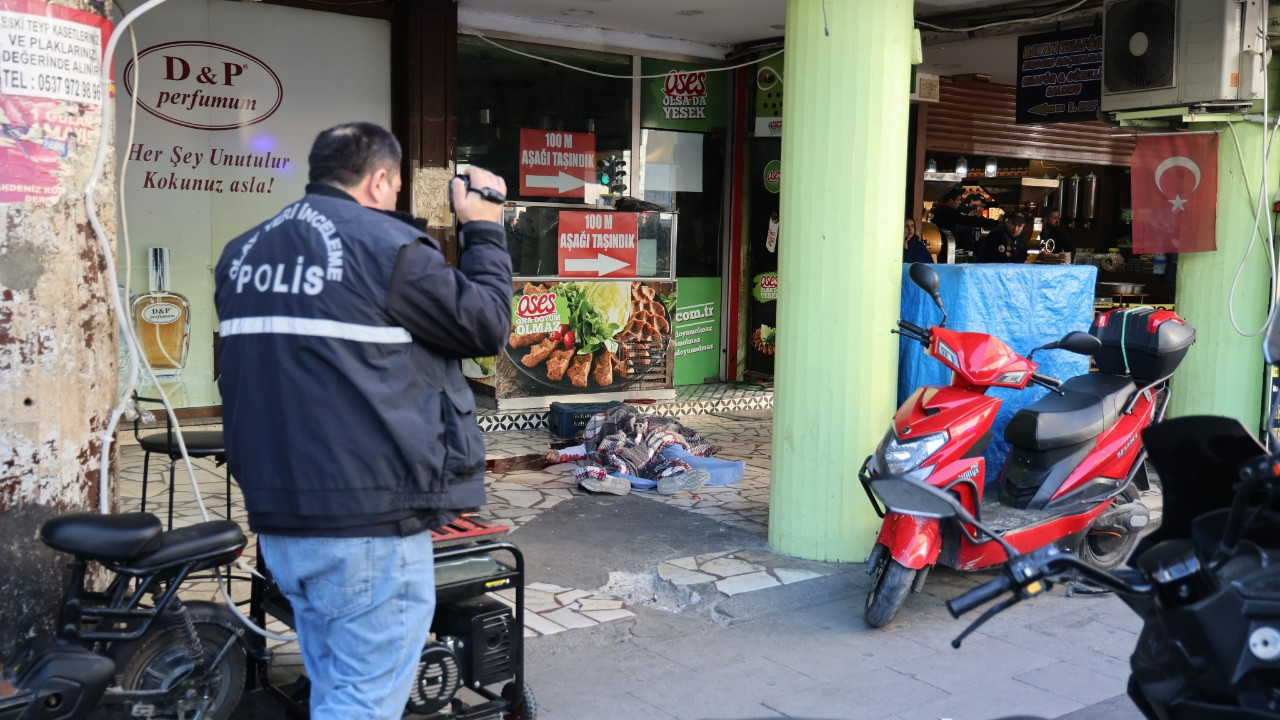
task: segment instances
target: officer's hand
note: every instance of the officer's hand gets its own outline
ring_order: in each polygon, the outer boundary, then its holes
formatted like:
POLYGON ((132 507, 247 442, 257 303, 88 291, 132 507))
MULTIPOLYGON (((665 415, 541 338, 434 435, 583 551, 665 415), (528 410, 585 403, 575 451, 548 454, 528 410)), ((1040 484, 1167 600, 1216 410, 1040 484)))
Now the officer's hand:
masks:
MULTIPOLYGON (((451 180, 450 189, 454 208, 459 222, 463 224, 474 221, 502 222, 503 205, 487 201, 478 193, 465 191, 461 180, 455 178, 451 180)), ((500 176, 480 168, 471 166, 466 171, 472 189, 491 188, 506 196, 506 183, 500 176)))

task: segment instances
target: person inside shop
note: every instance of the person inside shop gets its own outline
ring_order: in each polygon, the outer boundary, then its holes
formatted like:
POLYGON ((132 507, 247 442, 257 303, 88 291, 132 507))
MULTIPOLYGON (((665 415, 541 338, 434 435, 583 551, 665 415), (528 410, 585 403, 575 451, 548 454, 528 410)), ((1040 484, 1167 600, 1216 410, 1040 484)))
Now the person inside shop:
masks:
POLYGON ((940 229, 948 232, 942 234, 942 247, 938 254, 938 262, 942 263, 947 262, 950 241, 947 237, 947 233, 956 238, 958 249, 962 249, 959 238, 962 232, 968 237, 973 238, 973 232, 995 227, 998 222, 979 216, 969 215, 969 207, 961 208, 961 202, 964 195, 963 187, 957 185, 946 192, 935 204, 932 210, 931 221, 940 229))
POLYGON ((933 263, 933 257, 929 252, 926 244, 917 233, 915 218, 906 218, 904 229, 903 263, 924 262, 922 263, 933 263))
MULTIPOLYGON (((959 250, 974 252, 978 248, 984 233, 982 226, 963 226, 958 229, 956 233, 957 246, 959 250)), ((985 218, 984 213, 987 206, 987 198, 979 193, 972 193, 966 197, 959 209, 971 218, 985 218)))
POLYGON ((1015 212, 1006 215, 1004 221, 988 234, 977 255, 977 261, 981 263, 1021 263, 1027 261, 1026 240, 1022 235, 1026 225, 1026 217, 1020 213, 1015 212))
POLYGON ((321 131, 311 147, 306 195, 228 243, 215 270, 215 303, 220 322, 219 360, 226 454, 230 469, 242 489, 250 528, 258 534, 259 551, 293 608, 303 662, 311 684, 310 717, 314 720, 399 719, 404 713, 436 606, 431 530, 485 503, 483 438, 474 414, 474 399, 459 368, 459 359, 497 354, 509 334, 512 279, 500 204, 479 195, 480 188, 506 194, 504 179, 474 166, 467 169, 471 192, 456 178, 450 184, 451 197, 459 222, 457 268, 447 265, 439 242, 420 230, 412 215, 394 212, 400 187, 401 145, 390 132, 372 123, 356 122, 321 131))
POLYGON ((1061 214, 1059 210, 1050 207, 1043 215, 1043 223, 1040 238, 1041 243, 1046 252, 1073 254, 1076 249, 1070 240, 1067 231, 1061 225, 1061 214), (1052 247, 1047 243, 1052 240, 1052 247))

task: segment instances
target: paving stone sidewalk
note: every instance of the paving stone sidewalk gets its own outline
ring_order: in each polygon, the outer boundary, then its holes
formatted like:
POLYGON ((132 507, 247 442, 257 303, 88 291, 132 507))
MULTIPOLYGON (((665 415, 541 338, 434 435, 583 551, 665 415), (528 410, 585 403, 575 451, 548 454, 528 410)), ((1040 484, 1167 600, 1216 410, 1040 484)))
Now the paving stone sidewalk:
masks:
MULTIPOLYGON (((546 718, 625 720, 629 718, 852 718, 981 720, 1019 714, 1087 720, 1140 718, 1122 694, 1139 622, 1113 597, 1064 597, 1060 591, 1014 607, 981 629, 957 651, 948 643, 964 626, 947 615, 942 602, 990 576, 937 570, 890 627, 873 631, 862 622, 862 606, 869 582, 860 564, 817 563, 779 555, 767 547, 771 428, 769 411, 736 411, 679 417, 724 449, 720 457, 746 461, 746 477, 737 485, 672 496, 636 491, 625 497, 587 494, 572 481, 572 465, 493 471, 488 476, 489 503, 479 517, 511 528, 509 538, 526 553, 526 672, 546 718)), ((490 458, 510 467, 559 441, 543 429, 486 434, 490 458)), ((121 448, 121 510, 139 507, 142 453, 126 441, 121 448)), ((210 512, 221 517, 226 506, 224 470, 198 460, 194 470, 210 512)), ((174 505, 175 525, 197 521, 200 515, 188 480, 179 472, 174 505)), ((152 458, 148 510, 167 511, 167 464, 152 458)), ((277 644, 272 674, 283 677, 301 672, 295 644, 277 644)), ((187 597, 216 599, 213 585, 192 585, 187 597)), ((230 500, 232 518, 244 524, 243 505, 234 486, 230 500)), ((232 595, 247 598, 247 583, 239 583, 232 595)))

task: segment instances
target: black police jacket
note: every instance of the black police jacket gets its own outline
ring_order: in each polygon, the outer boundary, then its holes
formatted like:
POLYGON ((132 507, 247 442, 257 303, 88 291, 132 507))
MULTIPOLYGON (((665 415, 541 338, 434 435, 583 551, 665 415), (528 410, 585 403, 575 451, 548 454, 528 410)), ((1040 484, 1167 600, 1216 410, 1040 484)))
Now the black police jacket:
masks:
POLYGON ((215 298, 219 319, 219 377, 228 465, 243 491, 252 530, 320 535, 412 533, 425 528, 412 519, 478 507, 484 504, 485 445, 475 418, 475 400, 460 370, 458 359, 496 354, 510 330, 511 267, 501 224, 472 222, 460 228, 461 253, 457 269, 448 267, 436 241, 409 223, 362 205, 335 187, 312 184, 304 198, 228 243, 216 267, 215 298))
POLYGON ((1040 236, 1041 241, 1052 239, 1054 242, 1054 253, 1075 253, 1075 248, 1070 239, 1066 230, 1060 226, 1050 226, 1046 224, 1042 230, 1040 236))
POLYGON ((1022 236, 1012 237, 1003 223, 988 234, 976 256, 976 261, 982 263, 1023 263, 1027 260, 1026 244, 1022 236))
MULTIPOLYGON (((939 229, 949 231, 957 243, 958 249, 973 250, 977 239, 981 237, 981 230, 994 228, 999 222, 979 215, 972 215, 946 205, 938 204, 932 209, 931 220, 939 229)), ((945 233, 942 237, 942 247, 938 254, 938 263, 946 262, 949 243, 945 233)))

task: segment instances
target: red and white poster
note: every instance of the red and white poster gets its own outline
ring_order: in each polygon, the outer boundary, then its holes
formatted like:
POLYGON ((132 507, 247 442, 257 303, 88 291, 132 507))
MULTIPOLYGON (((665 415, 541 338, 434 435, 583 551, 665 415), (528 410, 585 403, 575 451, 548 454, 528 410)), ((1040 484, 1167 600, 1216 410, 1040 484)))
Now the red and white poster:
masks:
POLYGON ((112 26, 109 20, 95 14, 33 0, 0 0, 0 203, 52 203, 67 190, 59 185, 73 151, 96 148, 101 109, 107 90, 101 82, 103 56, 112 26))
POLYGON ((594 183, 595 159, 595 135, 591 133, 548 131, 521 128, 520 134, 519 192, 522 196, 586 198, 586 186, 594 183))
POLYGON ((1218 138, 1217 134, 1189 134, 1181 136, 1138 137, 1132 159, 1133 247, 1135 253, 1144 254, 1212 251, 1216 249, 1215 223, 1216 219, 1218 138))
POLYGON ((567 277, 634 277, 637 272, 638 213, 619 212, 561 211, 558 222, 558 258, 560 275, 567 277))

